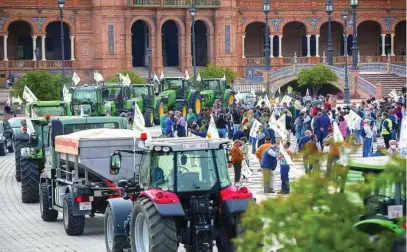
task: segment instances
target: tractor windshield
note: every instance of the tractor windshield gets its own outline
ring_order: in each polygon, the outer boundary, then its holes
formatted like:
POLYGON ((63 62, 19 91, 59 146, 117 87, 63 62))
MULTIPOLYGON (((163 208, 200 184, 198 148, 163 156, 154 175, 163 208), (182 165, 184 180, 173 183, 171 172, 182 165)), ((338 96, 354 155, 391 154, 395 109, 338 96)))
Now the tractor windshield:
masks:
POLYGON ((182 89, 183 80, 181 79, 167 79, 165 80, 164 81, 164 90, 173 90, 182 89))
MULTIPOLYGON (((172 153, 158 152, 151 152, 151 156, 150 185, 153 187, 160 188, 165 190, 181 192, 207 191, 212 190, 218 185, 218 176, 221 189, 231 184, 227 167, 226 153, 224 149, 217 150, 206 150, 179 152, 172 153)), ((147 168, 149 164, 143 164, 143 167, 147 168)))
POLYGON ((148 87, 146 86, 139 85, 141 86, 131 86, 130 90, 131 94, 132 99, 133 98, 138 97, 148 96, 148 87))
POLYGON ((48 114, 51 116, 67 116, 66 110, 66 106, 65 104, 61 104, 58 106, 33 106, 32 109, 36 115, 42 117, 48 114))
POLYGON ((208 90, 219 91, 220 89, 219 82, 216 80, 207 80, 205 81, 206 80, 202 81, 202 89, 204 90, 208 90))
POLYGON ((121 92, 120 88, 103 88, 102 91, 102 100, 107 101, 114 101, 118 100, 119 97, 121 92))
POLYGON ((77 89, 73 92, 72 99, 72 103, 75 104, 96 104, 97 102, 97 94, 96 90, 92 88, 93 89, 87 88, 89 89, 77 89))

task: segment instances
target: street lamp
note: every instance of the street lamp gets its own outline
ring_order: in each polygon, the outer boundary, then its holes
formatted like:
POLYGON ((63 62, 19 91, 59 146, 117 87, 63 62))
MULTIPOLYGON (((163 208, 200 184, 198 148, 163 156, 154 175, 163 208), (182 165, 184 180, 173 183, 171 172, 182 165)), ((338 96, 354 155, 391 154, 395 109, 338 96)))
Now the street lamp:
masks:
POLYGON ((37 64, 36 62, 37 67, 37 71, 39 68, 39 60, 38 60, 40 56, 40 49, 38 48, 37 47, 34 51, 36 58, 37 64))
POLYGON ((152 83, 151 72, 151 56, 152 52, 151 48, 147 48, 146 50, 147 54, 148 62, 147 61, 148 65, 148 83, 150 84, 152 83))
MULTIPOLYGON (((61 56, 62 70, 62 81, 63 87, 65 84, 65 71, 64 60, 65 62, 64 56, 65 58, 64 51, 64 38, 63 19, 63 9, 65 4, 65 0, 57 0, 60 11, 60 19, 61 33, 60 37, 61 43, 61 50, 62 58, 61 56)), ((63 96, 62 88, 60 92, 61 100, 63 96)))
POLYGON ((193 64, 194 82, 194 86, 196 86, 196 79, 197 75, 196 70, 196 53, 195 36, 195 23, 196 9, 193 5, 190 9, 190 13, 192 20, 192 38, 193 56, 193 64))
POLYGON ((331 15, 333 11, 333 0, 326 0, 326 11, 328 14, 328 50, 327 48, 328 54, 328 63, 331 67, 333 64, 333 57, 332 38, 331 15))
POLYGON ((266 70, 270 70, 271 69, 270 64, 270 43, 269 38, 268 19, 268 15, 270 11, 270 0, 263 0, 263 10, 265 14, 265 43, 264 48, 265 62, 266 70))
POLYGON ((353 32, 352 51, 352 69, 357 70, 358 68, 358 55, 357 36, 356 15, 356 9, 358 6, 358 0, 350 0, 350 5, 353 11, 353 32))
POLYGON ((349 103, 350 105, 350 94, 348 76, 348 62, 347 64, 348 59, 347 40, 347 26, 349 19, 349 15, 347 10, 345 9, 341 15, 344 21, 344 40, 345 68, 345 74, 344 93, 344 104, 348 105, 349 103))

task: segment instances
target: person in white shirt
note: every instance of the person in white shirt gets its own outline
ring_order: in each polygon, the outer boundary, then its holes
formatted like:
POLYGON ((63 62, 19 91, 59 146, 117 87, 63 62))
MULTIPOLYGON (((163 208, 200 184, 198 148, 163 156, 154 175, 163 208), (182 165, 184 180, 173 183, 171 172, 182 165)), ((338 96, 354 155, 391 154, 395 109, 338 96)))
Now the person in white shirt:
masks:
POLYGON ((363 139, 363 157, 368 157, 371 150, 372 145, 372 141, 373 133, 371 126, 370 127, 371 120, 367 118, 365 118, 363 122, 363 128, 360 130, 365 132, 360 135, 364 136, 363 139))

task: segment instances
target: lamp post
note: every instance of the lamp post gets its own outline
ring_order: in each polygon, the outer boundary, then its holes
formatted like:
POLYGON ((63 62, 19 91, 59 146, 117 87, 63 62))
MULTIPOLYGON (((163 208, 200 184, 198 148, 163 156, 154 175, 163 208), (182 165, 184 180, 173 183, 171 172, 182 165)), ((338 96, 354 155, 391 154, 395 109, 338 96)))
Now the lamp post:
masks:
POLYGON ((263 10, 265 14, 265 43, 264 47, 265 63, 266 69, 267 71, 271 69, 270 64, 270 43, 269 38, 268 19, 268 15, 270 11, 270 0, 264 0, 263 3, 263 10))
POLYGON ((37 63, 36 61, 36 67, 38 71, 39 68, 39 60, 38 59, 40 55, 40 49, 38 48, 37 47, 34 51, 35 55, 37 60, 36 59, 37 63))
POLYGON ((328 54, 328 63, 331 67, 333 64, 333 59, 332 36, 332 28, 331 15, 333 11, 333 0, 326 0, 326 11, 328 15, 328 50, 327 48, 328 54))
POLYGON ((146 50, 147 54, 148 62, 147 61, 148 65, 148 83, 150 84, 152 83, 151 72, 151 55, 152 51, 151 48, 147 48, 146 50))
POLYGON ((353 32, 352 51, 352 68, 353 70, 357 70, 358 68, 358 55, 357 36, 356 15, 356 9, 358 6, 358 0, 350 0, 350 5, 353 11, 352 10, 353 16, 353 32))
MULTIPOLYGON (((61 54, 62 72, 62 81, 63 87, 65 84, 65 68, 64 63, 65 59, 64 50, 64 38, 63 19, 63 9, 65 4, 65 0, 58 0, 58 4, 60 11, 60 19, 61 33, 60 37, 61 43, 61 54)), ((63 93, 61 88, 60 92, 60 96, 62 100, 63 98, 63 93)))
POLYGON ((193 64, 194 82, 194 86, 196 86, 196 80, 197 76, 196 69, 196 57, 195 32, 195 21, 196 9, 193 5, 190 9, 190 13, 192 20, 192 38, 193 60, 193 64))
POLYGON ((344 41, 345 67, 345 74, 344 93, 344 104, 348 105, 349 103, 350 105, 350 93, 348 75, 348 65, 347 61, 348 61, 347 42, 347 27, 349 15, 348 16, 348 11, 345 9, 341 15, 344 21, 344 37, 345 37, 344 41))

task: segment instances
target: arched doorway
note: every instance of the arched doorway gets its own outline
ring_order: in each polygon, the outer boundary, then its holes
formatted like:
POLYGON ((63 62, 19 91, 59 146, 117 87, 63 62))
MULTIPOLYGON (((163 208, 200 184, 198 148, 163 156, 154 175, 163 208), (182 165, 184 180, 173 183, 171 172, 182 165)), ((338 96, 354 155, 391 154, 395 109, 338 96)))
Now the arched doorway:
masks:
POLYGON ((245 30, 244 54, 245 58, 255 58, 264 57, 264 44, 265 40, 264 37, 265 27, 265 23, 259 22, 255 22, 248 24, 245 30))
POLYGON ((162 48, 163 66, 179 66, 179 42, 178 27, 174 20, 168 20, 163 24, 162 29, 162 48))
POLYGON ((306 27, 303 23, 299 22, 290 22, 285 25, 283 29, 282 54, 287 57, 288 56, 293 56, 296 51, 297 56, 307 56, 307 48, 306 27))
POLYGON ((308 88, 310 95, 314 96, 317 95, 321 95, 325 96, 329 94, 334 95, 340 95, 343 93, 339 88, 334 85, 330 84, 325 85, 319 89, 318 94, 313 94, 311 85, 307 86, 303 86, 299 87, 298 84, 297 80, 293 80, 281 86, 281 90, 282 94, 286 94, 286 93, 288 86, 292 87, 294 92, 303 96, 306 94, 308 88))
MULTIPOLYGON (((208 46, 207 31, 207 27, 206 25, 203 21, 199 20, 195 21, 194 25, 195 31, 196 58, 196 65, 199 66, 206 66, 208 63, 208 46)), ((192 44, 193 42, 191 38, 191 49, 192 50, 193 46, 192 44)), ((191 51, 192 57, 193 59, 193 52, 191 51)))
POLYGON ((394 51, 395 55, 406 55, 406 21, 402 21, 398 23, 395 28, 394 47, 394 51))
POLYGON ((22 21, 15 21, 10 24, 8 28, 7 51, 8 59, 12 60, 27 59, 33 60, 33 46, 32 31, 31 26, 28 22, 22 21))
MULTIPOLYGON (((366 21, 359 24, 357 29, 358 33, 357 40, 358 38, 358 46, 360 53, 360 55, 364 56, 368 56, 381 55, 381 28, 380 24, 374 21, 366 21)), ((386 47, 386 51, 387 53, 387 49, 386 47)))
MULTIPOLYGON (((332 55, 335 56, 340 56, 344 55, 343 44, 343 34, 344 34, 343 30, 343 26, 342 24, 338 22, 332 21, 331 25, 332 35, 332 50, 333 48, 332 55)), ((320 28, 320 32, 323 36, 320 37, 320 40, 319 55, 323 55, 324 50, 327 57, 328 57, 328 27, 329 25, 327 21, 326 23, 322 24, 320 28)))
POLYGON ((132 38, 132 63, 133 67, 139 67, 146 66, 147 64, 146 50, 149 46, 149 31, 148 26, 144 21, 140 20, 139 20, 134 23, 133 24, 131 28, 132 38))
MULTIPOLYGON (((46 28, 46 47, 45 51, 47 60, 62 60, 61 41, 61 24, 59 21, 55 21, 48 24, 46 28)), ((71 60, 71 53, 70 34, 70 30, 68 25, 65 23, 63 24, 64 38, 64 60, 71 60)))

